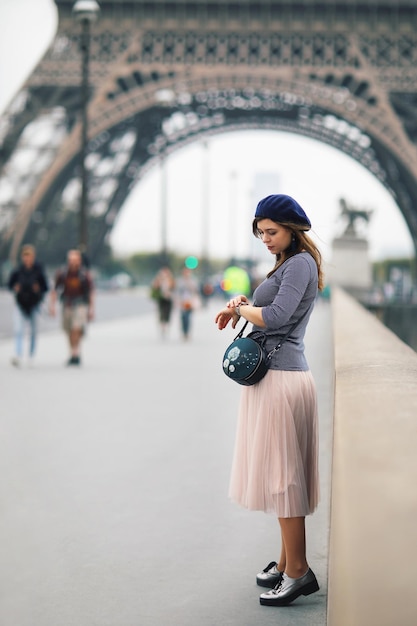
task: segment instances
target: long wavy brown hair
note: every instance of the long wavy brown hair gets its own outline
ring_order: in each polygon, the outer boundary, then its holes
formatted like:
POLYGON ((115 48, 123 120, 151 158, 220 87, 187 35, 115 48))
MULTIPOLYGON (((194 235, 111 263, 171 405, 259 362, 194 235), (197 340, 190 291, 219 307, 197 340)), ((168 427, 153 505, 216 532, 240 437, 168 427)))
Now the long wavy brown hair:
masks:
MULTIPOLYGON (((317 266, 318 278, 318 289, 321 291, 324 287, 324 275, 322 269, 322 257, 320 251, 311 238, 299 224, 274 222, 286 228, 294 235, 294 239, 288 249, 276 255, 276 262, 273 268, 266 276, 269 277, 289 258, 303 251, 307 251, 313 258, 317 266)), ((253 220, 252 229, 254 235, 259 238, 258 222, 266 218, 258 217, 253 220)))

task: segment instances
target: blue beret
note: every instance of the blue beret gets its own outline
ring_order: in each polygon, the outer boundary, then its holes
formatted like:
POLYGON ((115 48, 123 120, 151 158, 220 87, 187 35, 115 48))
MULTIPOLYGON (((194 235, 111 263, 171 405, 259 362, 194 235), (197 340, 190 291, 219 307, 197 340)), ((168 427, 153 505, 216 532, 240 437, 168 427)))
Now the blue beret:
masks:
POLYGON ((311 227, 311 222, 302 208, 292 197, 281 194, 270 195, 260 201, 257 206, 255 214, 255 218, 268 218, 278 223, 291 223, 299 225, 304 230, 309 230, 311 227))

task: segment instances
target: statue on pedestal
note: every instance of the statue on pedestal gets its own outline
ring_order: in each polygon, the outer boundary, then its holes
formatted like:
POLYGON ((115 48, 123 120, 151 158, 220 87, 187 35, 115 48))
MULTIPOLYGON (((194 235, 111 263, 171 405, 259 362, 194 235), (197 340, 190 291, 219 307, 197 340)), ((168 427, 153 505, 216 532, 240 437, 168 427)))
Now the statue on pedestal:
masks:
POLYGON ((373 210, 365 211, 367 210, 361 210, 349 207, 345 199, 341 198, 339 202, 341 209, 341 215, 347 218, 348 222, 347 226, 344 233, 346 235, 355 236, 355 238, 358 234, 355 227, 355 222, 361 219, 368 223, 369 223, 373 210))
POLYGON ((329 279, 332 284, 341 286, 349 290, 356 295, 360 294, 369 289, 372 283, 372 274, 371 265, 369 257, 369 247, 367 239, 360 232, 357 228, 357 222, 362 221, 369 223, 373 211, 354 208, 348 205, 345 199, 341 198, 339 202, 341 210, 340 215, 347 220, 347 225, 342 235, 333 239, 332 250, 332 260, 329 273, 330 275, 329 279))

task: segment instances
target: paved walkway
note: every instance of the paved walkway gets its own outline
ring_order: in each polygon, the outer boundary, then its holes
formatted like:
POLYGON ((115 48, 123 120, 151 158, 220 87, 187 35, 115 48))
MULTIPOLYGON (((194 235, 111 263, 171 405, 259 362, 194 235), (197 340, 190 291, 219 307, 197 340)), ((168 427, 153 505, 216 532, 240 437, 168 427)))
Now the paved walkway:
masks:
POLYGON ((84 345, 84 366, 79 369, 65 369, 66 344, 60 331, 40 336, 37 367, 17 370, 8 365, 12 349, 11 340, 0 341, 1 418, 0 463, 1 514, 0 521, 0 622, 1 626, 213 626, 326 625, 326 616, 332 402, 332 354, 329 304, 319 302, 309 327, 306 351, 318 385, 321 420, 321 469, 322 501, 317 512, 308 519, 309 560, 321 585, 320 592, 282 609, 259 606, 259 589, 254 582, 256 573, 278 554, 278 525, 273 516, 243 510, 228 501, 227 492, 240 387, 225 379, 220 367, 223 350, 235 333, 217 330, 213 320, 216 306, 195 313, 193 340, 185 344, 179 339, 178 318, 174 318, 170 338, 164 342, 158 336, 154 315, 93 324, 84 345))

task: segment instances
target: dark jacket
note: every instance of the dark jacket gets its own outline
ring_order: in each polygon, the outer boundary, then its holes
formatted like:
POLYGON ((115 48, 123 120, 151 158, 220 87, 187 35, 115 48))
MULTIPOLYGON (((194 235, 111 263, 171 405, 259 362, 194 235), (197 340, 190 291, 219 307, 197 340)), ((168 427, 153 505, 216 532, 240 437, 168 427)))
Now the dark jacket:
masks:
POLYGON ((16 284, 20 286, 19 291, 15 295, 16 302, 24 314, 29 315, 34 308, 39 305, 48 289, 48 283, 43 269, 40 263, 36 261, 30 269, 22 264, 11 272, 8 282, 8 288, 14 292, 16 284))

